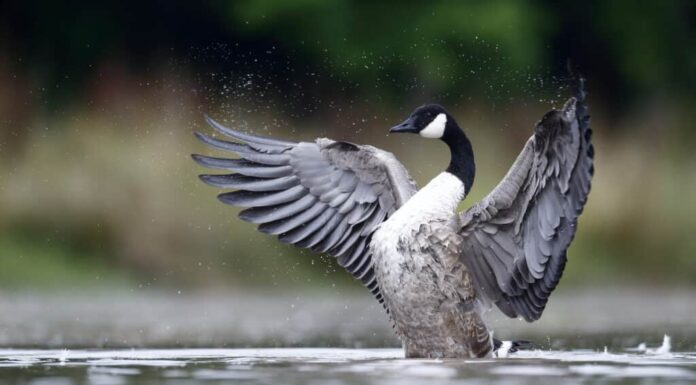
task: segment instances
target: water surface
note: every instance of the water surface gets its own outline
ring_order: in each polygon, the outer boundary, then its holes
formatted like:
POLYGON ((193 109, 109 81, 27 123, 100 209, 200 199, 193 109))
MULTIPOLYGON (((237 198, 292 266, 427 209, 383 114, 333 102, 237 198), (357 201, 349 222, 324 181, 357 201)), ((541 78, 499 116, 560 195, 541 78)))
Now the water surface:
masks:
POLYGON ((497 337, 532 339, 542 348, 484 360, 405 360, 383 310, 367 295, 351 294, 225 293, 168 293, 164 292, 44 294, 40 295, 0 293, 0 384, 60 385, 65 384, 173 384, 206 383, 343 385, 348 384, 627 384, 696 384, 696 295, 690 291, 604 290, 554 294, 542 319, 532 324, 507 319, 495 311, 485 314, 497 337))
POLYGON ((427 383, 458 384, 505 384, 600 383, 614 384, 643 383, 647 384, 660 383, 688 384, 696 382, 696 352, 671 352, 666 349, 632 349, 618 352, 582 350, 561 351, 541 350, 514 353, 502 358, 471 360, 405 360, 400 349, 271 348, 261 349, 55 350, 0 350, 0 370, 3 383, 60 384, 124 384, 147 383, 170 384, 231 382, 249 384, 419 384, 427 383))

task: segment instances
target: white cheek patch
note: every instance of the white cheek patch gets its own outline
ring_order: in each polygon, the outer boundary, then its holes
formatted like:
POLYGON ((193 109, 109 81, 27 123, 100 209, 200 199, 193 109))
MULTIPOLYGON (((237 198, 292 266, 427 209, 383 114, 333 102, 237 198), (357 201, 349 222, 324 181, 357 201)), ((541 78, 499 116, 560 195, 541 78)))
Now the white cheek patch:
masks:
POLYGON ((440 113, 423 129, 419 132, 420 136, 427 138, 440 138, 444 135, 445 128, 447 121, 447 117, 444 113, 440 113))

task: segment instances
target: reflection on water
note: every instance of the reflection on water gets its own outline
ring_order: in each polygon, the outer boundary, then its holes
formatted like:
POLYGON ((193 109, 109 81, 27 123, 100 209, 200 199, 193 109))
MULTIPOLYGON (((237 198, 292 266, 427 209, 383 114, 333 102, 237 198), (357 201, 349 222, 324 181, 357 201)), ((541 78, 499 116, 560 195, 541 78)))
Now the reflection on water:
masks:
POLYGON ((696 352, 682 353, 653 349, 614 352, 583 350, 518 352, 507 357, 477 360, 404 360, 400 349, 374 349, 270 348, 266 349, 176 349, 154 350, 0 350, 0 374, 6 383, 59 384, 83 383, 90 384, 124 384, 148 382, 165 384, 237 382, 251 384, 353 384, 357 383, 384 384, 420 384, 424 383, 465 384, 502 383, 529 384, 558 383, 560 377, 564 383, 667 383, 690 383, 696 380, 696 352))

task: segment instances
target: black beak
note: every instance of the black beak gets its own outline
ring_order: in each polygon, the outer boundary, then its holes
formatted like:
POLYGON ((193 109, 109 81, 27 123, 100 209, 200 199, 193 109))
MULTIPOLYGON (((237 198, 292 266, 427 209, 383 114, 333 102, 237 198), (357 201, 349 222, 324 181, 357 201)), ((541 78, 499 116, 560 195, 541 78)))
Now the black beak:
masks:
POLYGON ((410 117, 400 124, 390 128, 389 132, 392 133, 415 133, 419 130, 415 127, 414 122, 414 118, 410 117))

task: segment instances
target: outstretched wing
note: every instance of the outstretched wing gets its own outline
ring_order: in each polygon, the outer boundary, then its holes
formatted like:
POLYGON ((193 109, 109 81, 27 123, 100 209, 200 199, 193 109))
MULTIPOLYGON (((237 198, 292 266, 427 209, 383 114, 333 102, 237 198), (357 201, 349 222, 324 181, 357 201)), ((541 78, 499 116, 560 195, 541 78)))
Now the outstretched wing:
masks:
POLYGON ((203 181, 211 185, 236 191, 222 193, 218 197, 223 203, 246 208, 239 215, 241 219, 258 225, 259 232, 276 235, 283 242, 334 256, 340 265, 358 279, 381 301, 381 295, 374 275, 369 247, 369 242, 376 227, 394 212, 415 193, 416 187, 404 167, 392 154, 373 147, 322 139, 313 142, 292 142, 246 134, 227 128, 208 118, 208 122, 218 132, 238 142, 231 142, 196 133, 199 139, 210 146, 236 154, 241 158, 233 159, 193 155, 193 159, 202 166, 231 171, 231 174, 200 176, 203 181))
POLYGON ((582 79, 580 79, 576 96, 568 101, 561 111, 550 111, 538 122, 534 133, 503 180, 487 197, 462 214, 460 232, 464 239, 464 248, 461 259, 469 268, 476 284, 479 297, 489 303, 494 303, 509 317, 521 316, 530 323, 541 316, 550 295, 559 281, 566 263, 566 252, 576 232, 577 220, 587 200, 593 173, 593 157, 594 153, 582 79))

